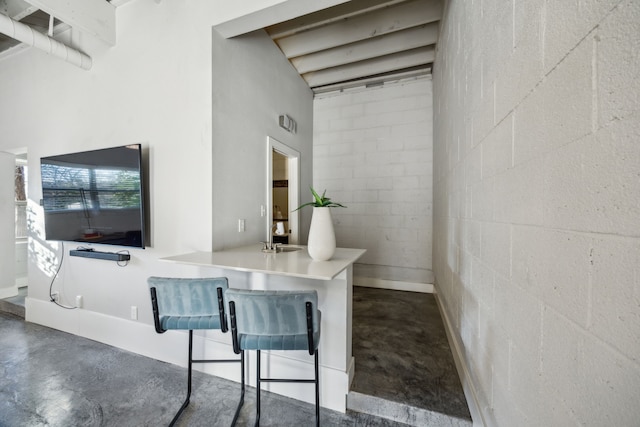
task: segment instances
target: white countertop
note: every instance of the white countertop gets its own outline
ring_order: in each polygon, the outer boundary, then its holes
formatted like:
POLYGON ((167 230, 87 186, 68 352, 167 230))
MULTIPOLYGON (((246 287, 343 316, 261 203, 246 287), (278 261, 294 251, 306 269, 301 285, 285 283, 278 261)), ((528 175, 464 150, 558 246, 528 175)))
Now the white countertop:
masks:
POLYGON ((308 254, 306 246, 282 245, 300 247, 300 250, 288 252, 272 253, 262 253, 260 244, 252 245, 215 252, 197 252, 162 258, 161 260, 171 262, 228 269, 239 271, 263 273, 323 280, 332 280, 342 271, 362 256, 367 250, 361 249, 337 248, 335 253, 329 261, 314 261, 308 254))

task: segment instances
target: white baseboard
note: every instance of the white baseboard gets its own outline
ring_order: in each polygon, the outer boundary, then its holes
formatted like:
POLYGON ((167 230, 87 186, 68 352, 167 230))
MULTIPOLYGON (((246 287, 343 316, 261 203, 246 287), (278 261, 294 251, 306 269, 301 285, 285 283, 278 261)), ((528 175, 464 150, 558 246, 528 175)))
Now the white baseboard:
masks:
POLYGON ((366 277, 358 277, 354 276, 354 286, 377 288, 395 290, 426 293, 434 293, 434 288, 433 284, 409 282, 397 281, 366 277))
POLYGON ((476 391, 469 372, 464 361, 462 350, 462 345, 451 323, 446 310, 440 300, 436 291, 434 294, 440 313, 444 323, 449 345, 450 345, 458 373, 460 377, 464 392, 472 418, 474 427, 485 427, 485 422, 484 417, 480 409, 476 391))
POLYGON ((2 299, 16 296, 20 293, 17 286, 11 286, 7 288, 1 288, 0 291, 0 299, 2 299))

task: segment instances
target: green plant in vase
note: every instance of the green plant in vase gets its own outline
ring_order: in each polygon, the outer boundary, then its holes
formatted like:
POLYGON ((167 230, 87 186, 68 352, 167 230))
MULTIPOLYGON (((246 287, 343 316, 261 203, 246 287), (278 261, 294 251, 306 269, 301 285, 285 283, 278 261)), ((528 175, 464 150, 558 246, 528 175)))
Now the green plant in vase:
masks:
POLYGON ((336 248, 335 232, 331 215, 330 207, 340 207, 345 208, 345 206, 332 200, 326 196, 326 189, 321 196, 311 187, 310 188, 314 198, 314 201, 299 206, 296 210, 300 209, 306 206, 314 206, 309 233, 308 244, 308 252, 311 258, 317 261, 327 261, 332 257, 335 252, 336 248))
POLYGON ((337 202, 333 202, 330 198, 326 197, 326 191, 325 189, 321 197, 311 186, 310 188, 311 192, 315 200, 311 202, 306 203, 300 206, 293 211, 296 211, 306 206, 321 207, 340 207, 345 208, 347 207, 337 202))

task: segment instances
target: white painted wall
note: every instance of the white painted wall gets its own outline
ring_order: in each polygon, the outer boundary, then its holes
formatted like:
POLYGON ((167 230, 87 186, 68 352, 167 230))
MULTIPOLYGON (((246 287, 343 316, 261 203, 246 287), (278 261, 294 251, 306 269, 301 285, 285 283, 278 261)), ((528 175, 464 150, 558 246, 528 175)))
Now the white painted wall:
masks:
MULTIPOLYGON (((85 311, 128 319, 131 305, 139 306, 141 322, 151 320, 145 277, 163 269, 157 261, 159 257, 192 250, 207 250, 211 248, 211 30, 204 17, 209 10, 205 2, 198 2, 187 12, 181 7, 147 1, 130 2, 118 9, 119 44, 111 49, 90 38, 72 32, 65 37, 93 56, 93 70, 84 71, 33 49, 26 49, 3 60, 0 69, 0 92, 8 96, 2 96, 0 125, 6 132, 1 144, 7 147, 29 147, 29 208, 34 214, 34 229, 30 230, 29 298, 47 301, 50 281, 62 255, 59 244, 44 241, 41 209, 38 202, 41 196, 39 158, 48 155, 133 143, 143 143, 148 169, 150 196, 149 205, 151 246, 148 250, 131 249, 132 262, 124 269, 111 262, 66 257, 54 287, 62 293, 64 303, 73 304, 77 295, 83 295, 85 311)), ((49 325, 75 314, 51 307, 49 325)), ((40 319, 39 313, 27 310, 27 318, 40 319)), ((114 247, 95 245, 97 250, 113 251, 114 247)), ((65 251, 76 246, 70 242, 65 251)))
MULTIPOLYGON (((183 3, 136 0, 117 8, 118 44, 111 48, 81 33, 71 32, 62 37, 93 57, 93 68, 87 72, 33 49, 22 49, 0 59, 0 127, 3 131, 0 151, 22 146, 29 151, 29 206, 34 224, 29 236, 29 282, 26 319, 175 363, 184 361, 184 335, 158 338, 154 330, 146 278, 151 275, 190 276, 219 275, 223 272, 161 262, 159 258, 198 250, 209 251, 222 239, 229 244, 241 241, 237 236, 228 237, 224 228, 228 210, 236 217, 259 216, 259 202, 265 200, 266 135, 276 132, 278 110, 291 111, 300 125, 310 128, 312 108, 308 89, 301 91, 300 77, 284 70, 290 66, 275 47, 267 47, 264 34, 255 34, 239 41, 225 41, 212 32, 210 23, 217 12, 217 5, 207 0, 192 0, 187 8, 183 3), (125 268, 113 262, 67 256, 76 245, 68 242, 64 247, 64 262, 53 286, 67 306, 75 303, 75 295, 83 295, 83 309, 63 310, 49 302, 49 286, 63 255, 60 243, 44 241, 42 212, 38 203, 41 196, 39 161, 41 156, 127 144, 142 143, 148 172, 150 229, 151 243, 147 249, 129 249, 132 259, 125 268), (215 90, 234 101, 220 105, 215 90), (131 305, 138 307, 138 322, 130 319, 131 305), (252 73, 244 73, 234 67, 253 69, 252 73), (277 69, 261 74, 261 67, 277 69), (229 55, 223 59, 218 55, 225 50, 229 55), (224 166, 229 175, 219 175, 224 166), (213 224, 224 227, 214 231, 213 224)), ((288 141, 306 153, 311 153, 310 130, 288 141)), ((0 219, 13 232, 13 206, 9 218, 3 214, 0 219)), ((122 248, 94 244, 95 250, 114 251, 122 248)), ((276 135, 286 143, 286 136, 276 135)), ((237 235, 237 222, 232 228, 237 235)), ((310 183, 311 170, 306 171, 310 183)))
MULTIPOLYGON (((5 298, 17 295, 18 290, 16 285, 15 266, 15 233, 14 222, 5 221, 0 223, 0 298, 5 298)), ((0 151, 0 217, 15 218, 15 185, 14 181, 15 175, 15 156, 10 153, 0 151)))
POLYGON ((487 425, 506 426, 637 425, 640 418, 640 201, 640 55, 640 3, 634 0, 588 1, 475 1, 449 0, 443 20, 434 75, 435 140, 434 145, 434 266, 437 289, 477 398, 477 405, 487 425))
POLYGON ((369 88, 364 87, 317 95, 314 104, 314 188, 320 192, 326 189, 329 197, 346 205, 348 209, 332 208, 338 246, 367 249, 356 270, 357 275, 379 278, 383 280, 432 283, 432 133, 432 84, 430 76, 403 80, 369 88))
POLYGON ((15 242, 15 283, 18 288, 23 287, 28 285, 28 243, 26 239, 15 242))
MULTIPOLYGON (((273 42, 262 29, 250 34, 227 40, 222 39, 214 30, 213 37, 213 200, 213 246, 215 250, 249 244, 256 244, 267 239, 267 217, 261 217, 261 206, 266 204, 267 154, 267 136, 271 136, 300 153, 301 171, 301 188, 310 188, 312 173, 313 93, 273 42), (286 113, 297 122, 297 133, 292 134, 279 127, 278 116, 286 113), (238 233, 238 219, 245 219, 246 232, 238 233)), ((306 242, 311 214, 304 211, 301 216, 302 239, 306 242)))

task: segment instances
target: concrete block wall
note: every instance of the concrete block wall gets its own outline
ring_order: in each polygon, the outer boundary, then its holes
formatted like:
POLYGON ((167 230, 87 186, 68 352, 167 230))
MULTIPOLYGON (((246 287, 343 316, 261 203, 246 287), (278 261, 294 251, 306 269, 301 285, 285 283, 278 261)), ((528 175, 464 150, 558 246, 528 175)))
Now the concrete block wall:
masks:
POLYGON ((640 416, 640 184, 640 2, 633 0, 584 0, 576 3, 559 0, 448 0, 442 24, 434 72, 434 270, 437 291, 459 349, 477 415, 489 426, 638 426, 640 416))
POLYGON ((432 284, 432 125, 432 84, 430 76, 387 83, 383 86, 364 87, 317 95, 314 101, 314 188, 320 192, 326 189, 329 197, 346 205, 347 209, 336 208, 332 210, 335 225, 337 245, 343 247, 364 248, 368 251, 359 262, 374 268, 362 268, 358 270, 367 276, 376 275, 385 280, 396 280, 432 284))

